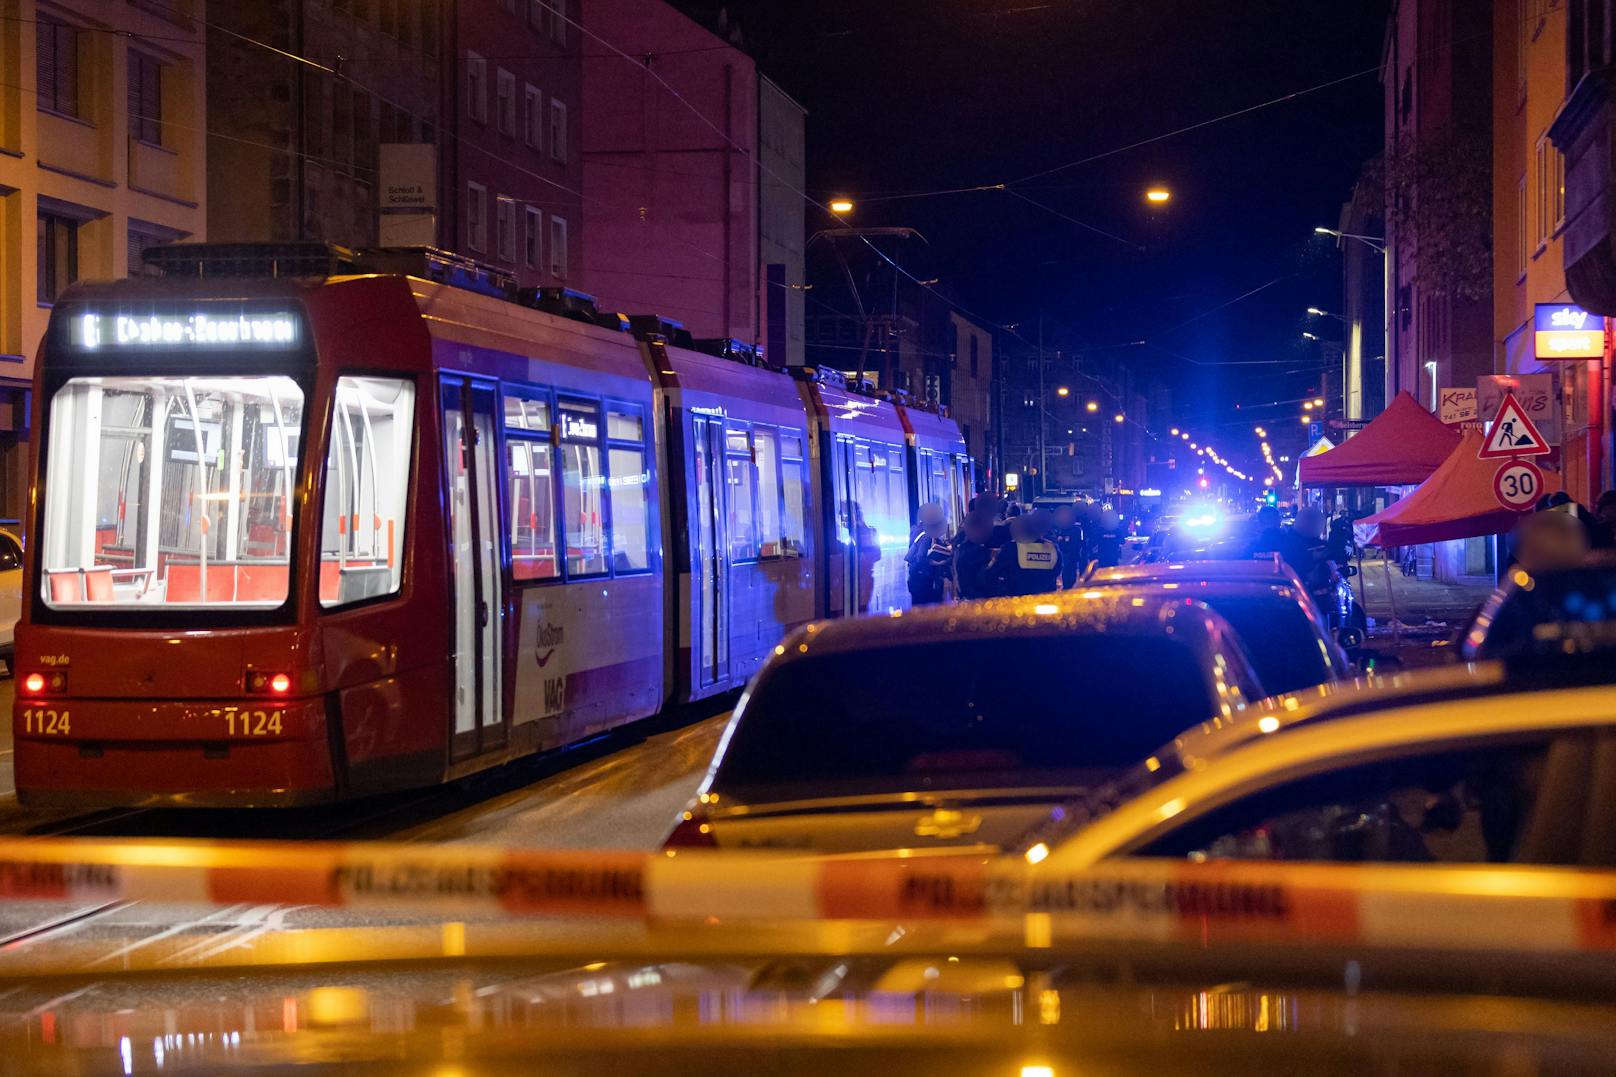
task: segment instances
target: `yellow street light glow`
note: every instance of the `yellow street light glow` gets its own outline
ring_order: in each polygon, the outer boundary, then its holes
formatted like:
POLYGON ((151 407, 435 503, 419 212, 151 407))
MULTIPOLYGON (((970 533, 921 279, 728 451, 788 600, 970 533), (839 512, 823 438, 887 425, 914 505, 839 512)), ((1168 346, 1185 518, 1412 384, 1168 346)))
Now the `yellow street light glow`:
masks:
POLYGON ((1260 426, 1255 428, 1255 433, 1260 437, 1266 437, 1266 432, 1264 428, 1260 426))
POLYGON ((1147 201, 1158 204, 1165 203, 1171 199, 1171 193, 1163 188, 1150 188, 1145 195, 1147 201))
POLYGON ((1070 392, 1069 388, 1065 386, 1060 386, 1056 391, 1058 396, 1063 398, 1069 396, 1070 392))
POLYGON ((1314 398, 1313 404, 1318 407, 1323 407, 1325 403, 1324 398, 1314 398))
POLYGON ((1304 414, 1301 418, 1301 423, 1304 425, 1310 425, 1312 421, 1311 417, 1304 414))
POLYGON ((1177 436, 1181 433, 1178 427, 1172 427, 1170 433, 1173 436, 1177 436))
POLYGON ((1031 864, 1037 864, 1041 862, 1049 856, 1050 850, 1047 844, 1039 842, 1027 850, 1024 855, 1026 860, 1031 864))
POLYGON ((1304 410, 1308 411, 1312 410, 1315 405, 1313 401, 1305 401, 1303 405, 1304 410))
POLYGON ((1091 400, 1086 403, 1086 410, 1091 413, 1097 412, 1099 409, 1099 402, 1091 400))
POLYGON ((1125 417, 1122 413, 1118 413, 1114 415, 1114 422, 1120 424, 1125 421, 1125 417))
POLYGON ((847 214, 853 211, 855 205, 851 200, 843 198, 833 199, 829 204, 829 209, 836 214, 847 214))
POLYGON ((1180 435, 1182 440, 1188 441, 1190 440, 1190 436, 1186 431, 1180 435))

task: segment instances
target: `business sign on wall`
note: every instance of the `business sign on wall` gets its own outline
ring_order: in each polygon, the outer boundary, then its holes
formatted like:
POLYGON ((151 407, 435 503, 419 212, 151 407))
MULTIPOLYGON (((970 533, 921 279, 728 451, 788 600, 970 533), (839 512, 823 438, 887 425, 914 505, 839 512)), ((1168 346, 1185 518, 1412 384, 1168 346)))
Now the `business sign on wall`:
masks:
POLYGON ((379 145, 379 169, 378 208, 384 211, 434 212, 437 204, 436 146, 429 144, 388 143, 379 145))
POLYGON ((1605 347, 1605 318, 1571 304, 1536 304, 1534 318, 1534 345, 1535 357, 1540 360, 1561 360, 1599 358, 1603 356, 1605 347))
POLYGON ((1439 419, 1446 424, 1468 423, 1477 421, 1477 392, 1475 388, 1452 387, 1441 389, 1439 393, 1439 419))
POLYGON ((1521 409, 1549 444, 1559 444, 1561 440, 1559 399, 1555 389, 1553 373, 1513 375, 1485 375, 1478 378, 1476 393, 1476 410, 1478 415, 1491 420, 1507 394, 1512 393, 1521 409))

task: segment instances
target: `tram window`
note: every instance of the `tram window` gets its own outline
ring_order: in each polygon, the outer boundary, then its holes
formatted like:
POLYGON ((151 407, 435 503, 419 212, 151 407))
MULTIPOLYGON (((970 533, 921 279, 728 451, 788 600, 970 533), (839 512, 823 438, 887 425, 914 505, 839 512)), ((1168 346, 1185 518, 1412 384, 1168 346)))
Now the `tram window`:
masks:
POLYGON ((514 580, 552 579, 560 575, 554 511, 553 449, 548 443, 523 437, 511 437, 507 443, 509 466, 512 567, 514 580))
POLYGON ((618 573, 648 570, 650 545, 648 496, 649 479, 644 448, 613 444, 609 449, 609 460, 612 518, 612 541, 614 569, 618 573))
POLYGON ((761 542, 760 555, 766 559, 782 556, 782 540, 778 462, 777 431, 760 426, 753 429, 754 452, 757 472, 757 524, 761 542))
POLYGON ((782 451, 781 470, 784 508, 782 556, 802 557, 806 550, 806 510, 807 488, 803 461, 801 457, 801 441, 790 434, 782 434, 782 451))
POLYGON ((414 421, 414 385, 407 380, 373 377, 343 377, 338 380, 326 463, 319 582, 320 605, 330 608, 397 592, 400 586, 414 421))
POLYGON ((303 392, 288 376, 73 378, 51 400, 41 552, 43 598, 51 605, 278 607, 289 592, 289 554, 298 447, 303 429, 303 392))
POLYGON ((604 506, 604 479, 599 441, 599 406, 594 403, 568 400, 560 404, 562 478, 563 482, 563 515, 567 546, 566 567, 568 576, 602 575, 607 570, 604 506))
POLYGON ((609 405, 607 418, 608 438, 614 441, 628 441, 638 443, 644 443, 643 419, 636 408, 619 405, 609 405))
POLYGON ((529 399, 507 394, 504 399, 505 425, 508 430, 518 430, 546 432, 550 429, 550 411, 548 401, 529 399))
POLYGON ((726 433, 725 475, 727 488, 727 530, 730 558, 734 561, 752 561, 758 558, 758 545, 756 529, 754 466, 748 431, 744 428, 730 427, 726 433))

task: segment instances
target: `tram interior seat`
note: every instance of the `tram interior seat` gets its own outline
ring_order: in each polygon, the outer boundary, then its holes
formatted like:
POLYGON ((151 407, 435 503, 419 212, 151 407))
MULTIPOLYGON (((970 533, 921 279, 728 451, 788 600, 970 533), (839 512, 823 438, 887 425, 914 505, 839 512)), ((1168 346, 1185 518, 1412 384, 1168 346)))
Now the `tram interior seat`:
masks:
POLYGON ((337 601, 341 604, 385 594, 391 590, 391 567, 384 563, 379 564, 349 565, 340 568, 337 601))
POLYGON ((97 565, 87 569, 46 570, 50 601, 59 604, 112 602, 114 598, 114 575, 111 565, 97 565))

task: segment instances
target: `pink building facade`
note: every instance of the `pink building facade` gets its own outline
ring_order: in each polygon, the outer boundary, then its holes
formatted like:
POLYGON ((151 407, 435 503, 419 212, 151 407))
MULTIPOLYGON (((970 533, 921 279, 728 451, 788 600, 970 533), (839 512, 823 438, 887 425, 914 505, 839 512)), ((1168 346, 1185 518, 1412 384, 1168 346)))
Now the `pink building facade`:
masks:
MULTIPOLYGON (((770 268, 761 254, 760 203, 772 190, 800 204, 801 180, 763 175, 757 164, 760 141, 760 79, 752 58, 661 0, 587 0, 582 17, 586 28, 636 59, 632 64, 605 46, 585 50, 582 105, 589 122, 581 135, 586 200, 582 286, 606 309, 657 314, 683 323, 698 338, 732 338, 767 346, 770 268)), ((787 289, 802 282, 800 234, 781 237, 800 253, 795 267, 776 262, 773 287, 787 289)), ((802 112, 794 106, 799 146, 802 112)), ((775 340, 789 339, 776 328, 775 340)))
POLYGON ((579 0, 463 0, 454 7, 451 50, 456 62, 453 74, 443 79, 444 109, 453 134, 440 145, 440 245, 513 271, 522 287, 578 286, 584 243, 581 76, 584 36, 577 25, 579 0))

